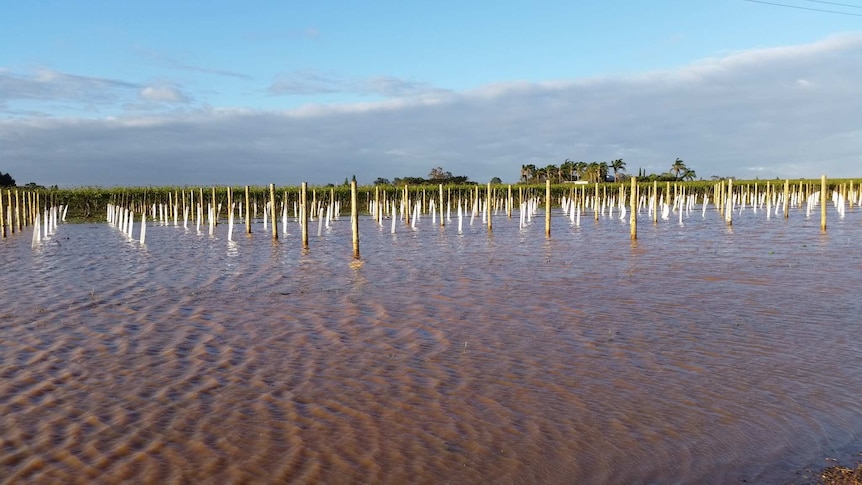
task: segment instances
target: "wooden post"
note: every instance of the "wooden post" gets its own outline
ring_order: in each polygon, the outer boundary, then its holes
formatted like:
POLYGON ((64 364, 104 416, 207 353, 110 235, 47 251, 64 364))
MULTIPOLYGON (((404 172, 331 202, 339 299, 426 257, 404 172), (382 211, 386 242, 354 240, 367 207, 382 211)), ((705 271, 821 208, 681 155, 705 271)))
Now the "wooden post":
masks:
POLYGON ((228 219, 229 223, 232 222, 233 212, 232 203, 233 205, 232 198, 232 190, 230 186, 227 186, 227 203, 228 219))
POLYGON ((827 190, 827 180, 826 175, 821 175, 821 192, 820 196, 821 210, 821 231, 826 233, 827 221, 827 208, 826 210, 827 198, 826 192, 827 190))
POLYGON ((594 215, 595 221, 598 221, 599 217, 599 186, 598 182, 596 182, 595 189, 594 202, 593 200, 594 215))
POLYGON ((213 225, 216 226, 218 225, 218 220, 219 212, 217 207, 216 198, 216 190, 213 185, 211 193, 211 200, 213 219, 213 225))
POLYGON ((524 201, 523 189, 524 188, 519 186, 519 212, 522 205, 524 201))
POLYGON ((374 218, 376 223, 379 224, 381 223, 382 215, 380 207, 380 187, 375 185, 374 213, 374 218))
POLYGON ((411 210, 409 198, 409 192, 407 184, 405 184, 403 193, 403 197, 404 217, 405 225, 409 226, 410 222, 411 210))
POLYGON ((771 193, 772 189, 769 181, 767 181, 766 190, 766 205, 767 219, 769 219, 769 215, 771 211, 771 193))
POLYGON ((653 220, 654 224, 657 224, 659 207, 658 206, 658 200, 659 202, 657 191, 657 181, 654 180, 652 192, 652 204, 654 209, 653 212, 653 220))
POLYGON ((308 219, 307 196, 307 183, 302 181, 300 192, 300 213, 301 233, 302 245, 303 249, 308 249, 308 219))
POLYGON ((0 232, 2 232, 2 238, 6 238, 7 236, 6 224, 5 215, 5 210, 3 202, 3 198, 2 189, 0 189, 0 232))
POLYGON ((490 181, 487 185, 486 202, 486 206, 487 226, 488 232, 492 232, 492 194, 490 181))
MULTIPOLYGON (((549 178, 546 182, 546 197, 545 224, 545 228, 546 236, 550 238, 551 232, 551 184, 549 178)), ((596 186, 598 191, 598 184, 597 186, 596 186)))
POLYGON ((274 184, 271 183, 269 187, 270 191, 270 217, 272 225, 272 237, 274 240, 278 238, 277 231, 276 206, 274 195, 274 184))
POLYGON ((247 184, 245 187, 245 213, 246 231, 247 235, 252 233, 251 227, 250 214, 250 205, 249 201, 250 201, 249 187, 247 184))
POLYGON ((727 191, 725 196, 727 199, 725 206, 725 215, 726 221, 728 225, 732 225, 733 201, 733 179, 728 179, 727 191))
POLYGON ((20 214, 20 203, 19 192, 16 188, 15 193, 15 216, 17 229, 18 233, 22 231, 22 222, 20 214))
POLYGON ((352 179, 351 184, 351 222, 352 230, 353 254, 355 259, 360 259, 359 244, 359 229, 358 208, 357 185, 356 181, 352 179))
POLYGON ((784 188, 784 198, 783 205, 784 217, 785 219, 789 218, 789 180, 786 178, 784 188))
POLYGON ((440 224, 441 228, 445 226, 445 219, 443 189, 443 185, 439 183, 439 206, 440 224))
POLYGON ((630 212, 631 212, 630 219, 630 230, 631 240, 637 240, 637 222, 636 215, 638 194, 637 181, 637 177, 631 176, 631 189, 630 212))
POLYGON ((507 211, 507 216, 510 220, 512 217, 512 207, 513 203, 512 190, 512 186, 510 183, 508 186, 507 211))

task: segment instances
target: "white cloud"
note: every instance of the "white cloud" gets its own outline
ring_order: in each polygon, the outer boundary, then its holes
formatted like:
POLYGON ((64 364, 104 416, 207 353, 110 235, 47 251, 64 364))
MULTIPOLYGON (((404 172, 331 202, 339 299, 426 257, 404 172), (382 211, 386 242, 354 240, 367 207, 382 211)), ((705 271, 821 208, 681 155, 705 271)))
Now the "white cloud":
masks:
POLYGON ((0 70, 0 101, 43 100, 66 101, 84 103, 107 104, 112 103, 129 92, 139 88, 138 84, 117 80, 104 78, 81 76, 44 68, 40 68, 31 73, 15 73, 8 69, 0 70))
POLYGON ((141 100, 150 101, 176 103, 185 103, 189 101, 189 98, 176 87, 162 85, 160 86, 147 86, 142 89, 139 96, 141 100))
MULTIPOLYGON (((773 177, 860 176, 859 154, 862 150, 862 126, 858 123, 862 100, 858 95, 858 79, 862 79, 862 37, 830 38, 810 45, 736 53, 678 69, 620 78, 596 78, 563 82, 499 84, 464 93, 415 94, 411 83, 383 77, 373 89, 395 96, 384 101, 344 105, 310 105, 297 110, 279 112, 244 109, 202 109, 100 120, 27 118, 0 121, 0 158, 16 179, 63 185, 259 184, 336 183, 353 174, 366 184, 378 177, 424 176, 434 166, 483 182, 497 175, 505 181, 517 180, 522 163, 558 164, 566 159, 601 162, 623 157, 631 173, 641 167, 653 172, 663 172, 679 156, 703 178, 718 175, 773 177), (818 89, 800 89, 799 79, 818 89)), ((292 79, 308 83, 305 90, 356 88, 358 83, 312 73, 292 79)))

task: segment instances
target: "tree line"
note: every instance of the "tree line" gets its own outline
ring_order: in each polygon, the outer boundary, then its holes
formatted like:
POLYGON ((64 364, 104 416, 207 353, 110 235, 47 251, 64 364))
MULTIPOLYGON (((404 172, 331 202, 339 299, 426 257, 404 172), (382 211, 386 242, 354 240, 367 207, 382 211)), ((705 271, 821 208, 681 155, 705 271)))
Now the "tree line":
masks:
MULTIPOLYGON (((547 181, 554 183, 561 183, 579 181, 585 181, 591 183, 621 181, 626 180, 629 176, 625 174, 626 164, 622 159, 617 159, 610 162, 593 162, 589 163, 581 161, 576 162, 568 159, 558 166, 554 164, 550 164, 544 167, 538 167, 534 164, 526 164, 521 166, 520 183, 535 183, 547 181)), ((683 160, 677 157, 667 172, 660 174, 648 174, 642 169, 638 170, 638 179, 651 180, 669 181, 680 180, 693 180, 697 178, 696 172, 687 166, 683 160)))
POLYGON ((379 176, 374 182, 374 185, 424 185, 428 184, 459 185, 473 184, 476 182, 471 182, 467 176, 454 176, 451 171, 446 171, 441 167, 432 168, 427 178, 417 177, 397 177, 391 180, 379 176))

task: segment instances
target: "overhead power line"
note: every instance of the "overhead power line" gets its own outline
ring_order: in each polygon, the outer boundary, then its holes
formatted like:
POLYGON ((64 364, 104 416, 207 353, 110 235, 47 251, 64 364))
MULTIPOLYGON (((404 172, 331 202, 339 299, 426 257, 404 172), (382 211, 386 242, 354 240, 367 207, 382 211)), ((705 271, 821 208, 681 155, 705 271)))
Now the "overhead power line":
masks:
POLYGON ((847 4, 827 1, 823 0, 804 0, 810 2, 824 4, 839 6, 853 8, 858 8, 862 9, 862 6, 858 5, 847 4))
MULTIPOLYGON (((828 13, 851 16, 862 17, 862 14, 847 12, 814 8, 772 2, 760 0, 745 0, 745 1, 775 6, 798 9, 802 10, 813 11, 828 13)), ((829 3, 827 2, 817 2, 820 3, 829 3)))

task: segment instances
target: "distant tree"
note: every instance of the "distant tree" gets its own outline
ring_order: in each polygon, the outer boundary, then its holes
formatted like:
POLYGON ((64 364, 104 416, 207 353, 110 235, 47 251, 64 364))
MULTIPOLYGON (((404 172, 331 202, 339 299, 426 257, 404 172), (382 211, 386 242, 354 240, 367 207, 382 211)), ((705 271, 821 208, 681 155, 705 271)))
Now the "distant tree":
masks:
POLYGON ((622 159, 618 159, 611 162, 609 166, 613 171, 615 180, 619 180, 618 173, 626 170, 626 163, 622 159))
POLYGON ((562 180, 569 181, 573 180, 575 175, 575 163, 567 158, 560 166, 561 178, 562 180))
POLYGON ((684 180, 688 180, 691 181, 695 179, 697 177, 696 174, 695 170, 694 170, 687 168, 683 171, 681 178, 684 180))
POLYGON ((446 183, 451 184, 458 185, 462 185, 474 183, 475 182, 471 182, 467 176, 454 176, 452 177, 446 181, 446 183))
POLYGON ((680 179, 680 173, 685 172, 688 168, 683 160, 676 158, 676 159, 670 168, 670 172, 673 172, 675 178, 680 179))
POLYGON ((599 167, 600 181, 604 182, 608 181, 608 177, 609 165, 605 162, 600 162, 599 167))
POLYGON ((444 171, 442 167, 436 167, 432 168, 428 176, 429 180, 434 181, 438 181, 452 178, 452 173, 448 171, 444 171))
POLYGON ((427 183, 426 179, 419 177, 408 177, 396 178, 392 180, 395 185, 405 185, 403 184, 412 185, 421 185, 427 183))
POLYGON ((581 180, 586 173, 587 169, 589 165, 586 162, 580 161, 575 163, 574 168, 577 180, 581 180))
POLYGON ((559 169, 555 164, 550 164, 545 167, 544 172, 545 176, 545 180, 549 180, 553 183, 555 183, 559 176, 559 169))
POLYGON ((536 176, 537 167, 533 164, 525 164, 527 165, 522 165, 521 170, 521 176, 520 180, 524 183, 528 183, 532 181, 536 176))
POLYGON ((591 183, 597 183, 600 179, 600 173, 599 164, 596 162, 590 162, 587 166, 583 174, 584 179, 591 183))
POLYGON ((375 185, 391 185, 391 181, 388 179, 382 177, 378 177, 373 183, 375 185))
POLYGON ((0 186, 5 187, 11 187, 16 186, 16 181, 12 178, 10 174, 0 172, 0 186))
POLYGON ((502 184, 502 180, 498 177, 493 177, 490 181, 491 184, 502 184))

